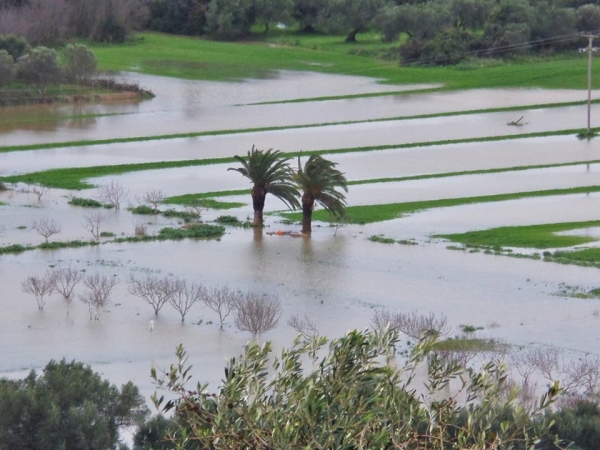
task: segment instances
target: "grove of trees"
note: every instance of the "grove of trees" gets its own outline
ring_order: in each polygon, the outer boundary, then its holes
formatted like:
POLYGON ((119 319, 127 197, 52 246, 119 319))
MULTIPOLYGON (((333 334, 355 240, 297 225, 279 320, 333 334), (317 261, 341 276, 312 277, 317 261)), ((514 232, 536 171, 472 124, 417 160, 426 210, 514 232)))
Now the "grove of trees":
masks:
MULTIPOLYGON (((24 38, 9 34, 10 35, 0 35, 0 87, 15 81, 33 86, 41 93, 45 93, 48 86, 64 82, 80 85, 86 83, 95 73, 97 61, 93 52, 83 44, 69 44, 64 48, 62 62, 56 49, 39 46, 31 48, 24 38)), ((43 191, 39 191, 39 199, 43 195, 43 191)))
POLYGON ((185 35, 207 35, 214 39, 232 40, 252 38, 254 32, 266 32, 275 25, 297 29, 306 32, 334 33, 344 35, 346 42, 356 42, 358 34, 369 30, 376 32, 397 51, 382 51, 382 56, 399 58, 405 63, 432 64, 454 64, 470 57, 499 57, 538 53, 546 54, 567 49, 576 49, 580 44, 579 31, 596 32, 600 30, 600 5, 590 0, 122 0, 1 0, 0 5, 0 30, 27 38, 34 45, 56 45, 77 37, 107 42, 122 42, 130 31, 146 29, 185 35))

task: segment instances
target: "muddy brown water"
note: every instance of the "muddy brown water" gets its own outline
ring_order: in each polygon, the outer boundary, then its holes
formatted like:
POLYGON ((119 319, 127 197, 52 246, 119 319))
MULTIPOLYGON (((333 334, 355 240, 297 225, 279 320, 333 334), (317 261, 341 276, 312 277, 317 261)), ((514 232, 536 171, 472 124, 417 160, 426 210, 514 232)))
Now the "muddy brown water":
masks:
MULTIPOLYGON (((436 209, 377 224, 336 229, 317 225, 311 239, 271 236, 266 232, 299 229, 270 217, 264 232, 229 227, 221 240, 117 244, 0 256, 0 373, 12 375, 43 366, 50 358, 80 359, 118 383, 133 379, 148 396, 154 391, 148 373, 153 362, 163 367, 174 360, 174 346, 184 342, 199 380, 218 385, 226 359, 239 354, 251 336, 236 329, 230 316, 224 331, 220 333, 214 313, 196 304, 183 325, 175 312, 167 306, 156 319, 150 307, 128 293, 126 281, 131 276, 172 274, 215 286, 226 286, 278 295, 284 310, 278 327, 260 338, 274 340, 277 346, 289 345, 296 333, 285 323, 292 314, 308 315, 325 335, 336 337, 351 329, 368 327, 374 310, 384 308, 396 311, 445 314, 456 331, 461 324, 485 327, 478 336, 502 339, 517 345, 552 345, 569 352, 598 354, 600 301, 557 297, 560 283, 587 288, 596 288, 597 269, 446 250, 446 243, 430 239, 431 234, 509 225, 597 219, 600 196, 582 194, 436 209), (43 312, 38 311, 34 299, 21 291, 20 282, 30 275, 42 275, 48 267, 60 264, 119 277, 122 281, 99 321, 90 321, 86 307, 76 299, 68 316, 62 299, 52 296, 43 312), (377 244, 366 239, 373 233, 418 241, 416 246, 377 244), (148 331, 149 320, 156 320, 153 332, 148 331)), ((284 74, 283 79, 221 85, 139 76, 143 83, 159 94, 155 100, 138 104, 88 106, 98 112, 134 112, 128 115, 99 117, 90 123, 42 125, 36 130, 27 125, 3 128, 2 145, 171 132, 262 125, 389 117, 397 115, 580 99, 582 92, 525 90, 482 93, 439 93, 300 104, 237 107, 237 103, 292 98, 303 84, 303 96, 320 95, 340 85, 341 78, 319 75, 312 86, 303 75, 284 74), (287 86, 276 91, 278 81, 287 86)), ((493 134, 508 134, 574 127, 581 122, 581 107, 528 111, 525 127, 507 127, 514 114, 498 113, 229 136, 2 154, 0 172, 6 174, 57 167, 182 159, 245 153, 252 144, 295 150, 472 137, 493 134)), ((566 137, 390 150, 333 157, 352 179, 359 179, 598 159, 599 144, 566 137)), ((574 167, 351 187, 350 204, 437 198, 598 184, 599 167, 574 167)), ((68 191, 52 190, 39 203, 32 193, 11 191, 0 194, 0 243, 40 244, 44 239, 31 230, 32 220, 48 217, 62 224, 62 233, 50 239, 91 239, 82 224, 85 209, 68 206, 68 191)), ((161 188, 167 195, 248 187, 240 174, 224 172, 227 165, 132 173, 116 177, 131 189, 127 204, 136 205, 136 197, 153 188, 161 188)), ((152 233, 165 226, 179 226, 177 220, 134 216, 125 211, 105 211, 104 230, 130 236, 137 221, 145 222, 152 233)), ((383 88, 371 80, 353 79, 335 93, 365 92, 383 88)), ((252 213, 246 197, 239 197, 247 205, 231 212, 243 219, 252 213)), ((209 210, 203 218, 211 221, 223 212, 209 210)), ((272 199, 267 199, 268 211, 282 208, 272 199)), ((94 197, 94 190, 75 194, 94 197)))

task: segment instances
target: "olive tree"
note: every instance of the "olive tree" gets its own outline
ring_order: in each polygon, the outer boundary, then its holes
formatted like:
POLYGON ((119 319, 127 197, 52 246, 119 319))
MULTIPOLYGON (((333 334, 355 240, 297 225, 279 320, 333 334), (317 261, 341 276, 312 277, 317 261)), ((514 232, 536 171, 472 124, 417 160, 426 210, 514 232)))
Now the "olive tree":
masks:
POLYGON ((550 423, 543 412, 555 401, 560 390, 553 382, 546 394, 530 409, 517 404, 516 391, 508 388, 506 366, 485 362, 480 371, 469 369, 454 361, 438 357, 434 352, 436 341, 431 337, 418 342, 402 367, 390 366, 385 358, 388 349, 398 343, 398 334, 390 330, 382 332, 349 332, 346 336, 329 342, 321 336, 308 341, 298 338, 292 347, 274 354, 272 343, 247 345, 242 355, 229 361, 221 387, 214 392, 205 384, 199 384, 190 389, 185 383, 192 377, 183 346, 177 348, 177 362, 164 370, 151 369, 151 374, 158 386, 170 391, 169 395, 153 395, 153 402, 164 412, 174 413, 179 429, 172 434, 172 441, 182 449, 188 442, 198 447, 217 450, 282 448, 357 449, 451 449, 531 448, 548 430, 550 423), (413 374, 417 365, 427 365, 426 379, 419 383, 413 374), (444 390, 451 380, 460 384, 455 392, 449 394, 444 390))
POLYGON ((576 11, 577 27, 579 31, 585 31, 600 30, 600 6, 596 4, 590 4, 592 3, 580 6, 576 11))
POLYGON ((16 67, 13 59, 11 55, 5 50, 0 50, 0 86, 2 86, 13 81, 16 73, 16 67))
POLYGON ((68 78, 78 84, 80 84, 86 81, 95 73, 97 62, 95 55, 87 46, 80 44, 70 44, 66 46, 63 54, 66 64, 66 73, 68 78))
POLYGON ((40 46, 32 49, 26 54, 18 59, 17 64, 17 78, 22 81, 35 85, 41 93, 45 92, 48 85, 54 83, 59 82, 63 75, 63 73, 58 61, 58 53, 53 49, 40 46))
POLYGON ((254 0, 254 8, 255 22, 264 26, 266 34, 271 24, 280 22, 285 23, 290 21, 294 5, 293 0, 254 0))
POLYGON ((233 40, 241 38, 248 34, 252 25, 252 14, 253 0, 211 0, 206 15, 206 24, 205 29, 206 33, 218 39, 229 40, 233 40))
POLYGON ((319 15, 319 22, 326 30, 334 32, 343 32, 348 33, 344 42, 356 42, 356 37, 357 33, 366 29, 370 22, 384 5, 384 0, 328 0, 319 15))
POLYGON ((14 63, 29 50, 29 45, 25 38, 16 36, 13 34, 7 34, 5 35, 0 35, 0 50, 5 50, 12 56, 14 63))

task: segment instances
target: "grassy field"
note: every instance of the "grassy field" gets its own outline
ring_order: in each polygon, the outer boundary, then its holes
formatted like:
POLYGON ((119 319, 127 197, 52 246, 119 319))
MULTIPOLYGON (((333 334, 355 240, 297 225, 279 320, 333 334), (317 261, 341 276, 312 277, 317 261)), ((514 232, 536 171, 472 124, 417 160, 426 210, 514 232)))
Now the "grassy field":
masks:
POLYGON ((600 221, 588 221, 586 222, 574 222, 524 226, 509 226, 457 234, 435 235, 434 237, 443 238, 470 246, 509 247, 529 248, 542 249, 568 247, 585 244, 596 240, 595 238, 586 236, 577 236, 559 235, 555 233, 600 226, 600 221))
MULTIPOLYGON (((264 41, 236 43, 217 42, 191 37, 172 36, 156 33, 140 33, 133 42, 119 45, 93 45, 100 70, 131 71, 191 79, 234 81, 249 78, 267 78, 273 76, 273 71, 283 69, 365 76, 379 78, 382 82, 395 84, 428 83, 443 83, 446 89, 465 89, 495 87, 535 87, 585 89, 587 85, 587 59, 577 54, 554 58, 549 60, 537 59, 521 62, 511 62, 494 66, 444 67, 400 67, 397 63, 356 55, 361 48, 379 47, 372 37, 354 45, 343 44, 341 36, 307 36, 299 34, 280 35, 264 41)), ((600 60, 594 62, 594 70, 600 70, 600 60)), ((600 80, 596 76, 594 88, 600 87, 600 80)))

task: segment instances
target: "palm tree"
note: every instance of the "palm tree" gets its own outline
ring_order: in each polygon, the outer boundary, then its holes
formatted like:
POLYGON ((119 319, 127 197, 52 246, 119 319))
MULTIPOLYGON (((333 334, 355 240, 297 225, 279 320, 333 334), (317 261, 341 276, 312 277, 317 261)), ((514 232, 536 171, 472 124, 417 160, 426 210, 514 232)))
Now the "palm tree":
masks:
POLYGON ((270 149, 266 151, 259 150, 254 147, 248 153, 246 158, 239 156, 234 156, 235 159, 241 163, 243 167, 239 168, 229 168, 227 169, 237 171, 247 178, 254 184, 251 193, 253 204, 254 216, 252 226, 263 226, 263 210, 267 193, 270 193, 284 202, 288 208, 293 209, 299 208, 300 204, 297 198, 301 195, 291 180, 293 171, 288 162, 290 158, 281 158, 282 151, 270 149))
POLYGON ((303 193, 301 201, 302 205, 303 220, 302 225, 302 233, 310 234, 312 231, 312 214, 315 202, 319 203, 326 210, 337 217, 344 217, 346 203, 344 194, 334 189, 338 187, 348 193, 347 181, 343 173, 334 168, 338 164, 325 159, 318 155, 311 155, 302 169, 300 161, 300 157, 298 157, 298 170, 294 176, 294 180, 303 193))

